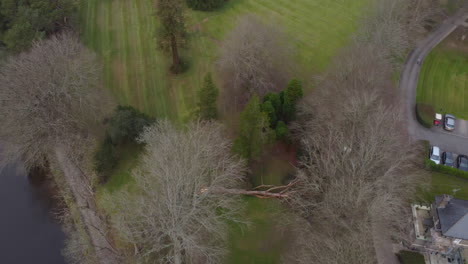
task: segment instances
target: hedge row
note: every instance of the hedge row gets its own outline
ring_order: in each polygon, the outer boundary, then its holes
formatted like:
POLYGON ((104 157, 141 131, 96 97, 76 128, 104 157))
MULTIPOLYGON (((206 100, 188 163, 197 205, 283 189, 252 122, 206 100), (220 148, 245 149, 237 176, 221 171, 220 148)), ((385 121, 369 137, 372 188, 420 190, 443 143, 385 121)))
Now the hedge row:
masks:
POLYGON ((440 164, 439 165, 429 159, 426 159, 425 163, 425 167, 433 171, 445 174, 447 174, 455 176, 466 179, 468 179, 468 172, 460 170, 456 168, 454 168, 440 164))
POLYGON ((417 103, 419 104, 416 104, 416 116, 419 123, 425 127, 430 128, 433 126, 433 121, 435 116, 435 112, 434 108, 430 105, 421 103, 417 103))

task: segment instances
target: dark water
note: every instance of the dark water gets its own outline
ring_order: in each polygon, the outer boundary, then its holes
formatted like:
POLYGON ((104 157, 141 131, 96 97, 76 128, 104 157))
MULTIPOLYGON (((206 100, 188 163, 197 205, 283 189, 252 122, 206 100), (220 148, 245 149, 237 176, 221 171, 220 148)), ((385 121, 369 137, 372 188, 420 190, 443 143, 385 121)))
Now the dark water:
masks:
POLYGON ((50 212, 53 208, 53 204, 47 186, 42 179, 35 178, 31 180, 22 169, 6 168, 0 175, 0 263, 5 264, 61 264, 65 262, 61 254, 61 250, 64 244, 64 235, 61 230, 60 226, 51 216, 50 212))

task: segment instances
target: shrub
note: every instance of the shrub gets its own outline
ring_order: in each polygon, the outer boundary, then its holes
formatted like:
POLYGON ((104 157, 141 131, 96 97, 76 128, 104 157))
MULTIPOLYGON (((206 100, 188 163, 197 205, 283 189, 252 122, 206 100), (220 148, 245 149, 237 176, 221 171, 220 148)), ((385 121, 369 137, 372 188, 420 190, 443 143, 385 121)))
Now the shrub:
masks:
POLYGON ((97 151, 94 156, 94 164, 95 170, 99 173, 101 177, 100 182, 102 183, 106 181, 107 176, 106 172, 111 171, 116 165, 118 160, 116 156, 115 149, 114 144, 113 146, 112 140, 109 134, 107 134, 104 141, 97 151))
POLYGON ((118 106, 109 122, 110 124, 109 130, 109 134, 113 144, 116 145, 120 144, 126 141, 136 142, 136 139, 146 126, 151 125, 155 121, 154 119, 130 106, 118 106))
POLYGON ((426 159, 425 163, 425 167, 430 170, 433 171, 445 174, 456 176, 461 178, 468 179, 468 172, 460 170, 456 168, 449 167, 441 164, 437 164, 429 159, 426 159))
POLYGON ((430 128, 432 127, 434 118, 435 116, 435 112, 434 108, 430 105, 421 103, 417 103, 419 104, 416 104, 416 116, 419 123, 425 127, 430 128))
POLYGON ((207 11, 211 11, 221 7, 226 1, 227 0, 186 0, 189 7, 195 10, 207 11))

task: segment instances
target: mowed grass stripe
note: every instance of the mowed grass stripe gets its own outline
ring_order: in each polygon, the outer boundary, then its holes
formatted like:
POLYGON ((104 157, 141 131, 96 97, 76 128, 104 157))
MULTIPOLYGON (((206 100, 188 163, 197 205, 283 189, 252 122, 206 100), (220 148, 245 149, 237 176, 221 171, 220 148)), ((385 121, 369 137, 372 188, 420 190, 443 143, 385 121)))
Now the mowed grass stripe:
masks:
MULTIPOLYGON (((217 41, 222 41, 225 35, 234 25, 237 19, 246 13, 255 13, 270 23, 270 18, 277 20, 297 48, 297 60, 304 70, 304 75, 325 69, 334 53, 348 41, 351 32, 355 30, 359 18, 364 13, 365 8, 372 0, 351 1, 307 0, 288 1, 246 0, 229 1, 222 10, 213 12, 197 12, 189 11, 187 15, 190 34, 188 50, 181 52, 190 63, 191 67, 189 71, 179 76, 173 76, 168 73, 170 61, 169 55, 157 49, 155 37, 156 27, 152 0, 127 0, 101 1, 89 0, 87 7, 87 20, 95 21, 95 17, 108 15, 113 23, 99 32, 93 32, 90 38, 98 52, 106 58, 106 82, 121 104, 131 104, 148 113, 158 116, 167 116, 172 119, 180 120, 194 108, 196 92, 202 84, 203 76, 209 71, 217 72, 213 65, 219 51, 217 41), (193 30, 193 26, 200 22, 200 30, 193 30), (201 22, 207 17, 208 21, 201 22), (111 51, 106 54, 106 49, 111 51)), ((96 22, 85 25, 87 34, 96 27, 96 22)))
POLYGON ((444 42, 431 52, 424 62, 422 67, 417 90, 417 102, 427 103, 432 105, 437 112, 448 113, 454 114, 457 118, 468 119, 468 94, 465 89, 468 89, 468 83, 466 80, 468 77, 468 54, 448 46, 446 42, 444 42))

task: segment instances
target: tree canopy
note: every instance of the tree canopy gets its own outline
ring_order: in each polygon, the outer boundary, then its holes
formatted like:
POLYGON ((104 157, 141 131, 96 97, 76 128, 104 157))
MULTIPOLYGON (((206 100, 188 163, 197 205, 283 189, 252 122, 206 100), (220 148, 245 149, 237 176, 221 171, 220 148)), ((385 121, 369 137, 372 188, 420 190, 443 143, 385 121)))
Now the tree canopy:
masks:
POLYGON ((102 119, 108 100, 104 93, 97 87, 100 74, 99 68, 94 54, 88 50, 72 35, 67 34, 52 37, 35 43, 30 51, 11 57, 0 69, 0 121, 2 125, 0 129, 0 138, 8 143, 4 150, 3 159, 15 160, 22 157, 27 167, 43 165, 50 149, 60 143, 67 143, 97 124, 102 119))
POLYGON ((46 0, 0 0, 0 42, 7 47, 9 51, 19 52, 29 48, 34 40, 42 39, 47 36, 69 26, 73 19, 76 11, 75 4, 72 0, 58 0, 54 1, 46 0))
POLYGON ((212 79, 211 73, 209 73, 204 77, 204 82, 202 87, 198 93, 198 109, 199 115, 201 119, 208 120, 217 118, 217 99, 219 92, 212 79))
POLYGON ((124 240, 133 244, 139 249, 136 255, 138 263, 221 263, 226 252, 228 221, 239 221, 238 214, 242 208, 239 196, 217 192, 218 188, 235 188, 241 183, 246 171, 245 162, 231 154, 231 142, 224 137, 222 125, 210 122, 192 123, 180 130, 165 120, 146 129, 140 140, 145 144, 145 151, 137 169, 133 171, 134 191, 122 191, 112 198, 115 209, 114 225, 124 240))
POLYGON ((239 128, 239 135, 234 143, 233 150, 243 157, 249 160, 256 157, 262 153, 264 147, 271 139, 272 134, 269 123, 268 115, 261 110, 261 105, 258 96, 253 96, 248 103, 243 111, 240 115, 239 128))

